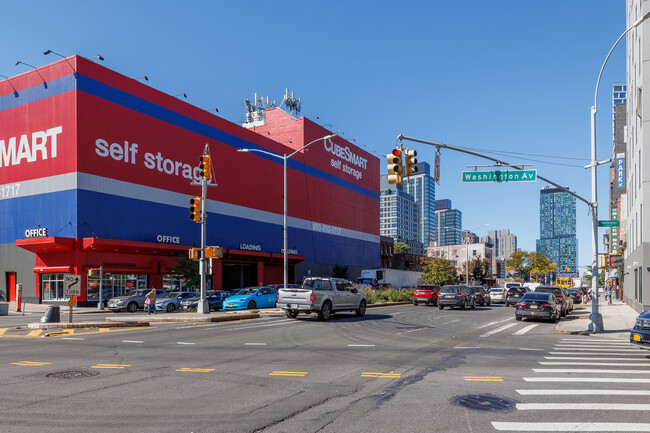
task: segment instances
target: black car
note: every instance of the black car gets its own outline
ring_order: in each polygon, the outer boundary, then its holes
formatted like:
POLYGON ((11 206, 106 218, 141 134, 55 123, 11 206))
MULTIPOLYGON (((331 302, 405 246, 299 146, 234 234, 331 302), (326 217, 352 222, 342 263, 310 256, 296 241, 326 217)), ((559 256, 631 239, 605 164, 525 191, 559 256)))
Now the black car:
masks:
POLYGON ((441 310, 446 306, 451 307, 459 307, 465 309, 468 305, 475 309, 476 301, 473 292, 469 287, 465 286, 452 285, 442 286, 438 296, 438 305, 441 310))
POLYGON ((473 289, 476 300, 476 303, 480 305, 481 306, 487 305, 491 305, 491 301, 490 296, 488 292, 484 287, 480 286, 472 286, 471 289, 473 289))
POLYGON ((578 304, 582 303, 582 293, 580 289, 578 288, 570 288, 565 291, 572 297, 573 301, 573 302, 578 304))
MULTIPOLYGON (((217 311, 223 308, 223 300, 230 296, 230 292, 226 291, 207 291, 206 294, 206 298, 208 302, 210 311, 217 311)), ((200 298, 200 293, 198 296, 181 301, 181 308, 183 311, 188 310, 193 310, 197 309, 200 298)))
POLYGON ((519 301, 516 306, 515 316, 516 320, 521 320, 524 318, 541 318, 550 320, 554 322, 558 321, 561 315, 561 301, 557 299, 552 292, 527 292, 519 301))
POLYGON ((522 288, 509 288, 507 292, 506 291, 506 296, 505 305, 508 306, 513 305, 513 306, 517 304, 524 295, 526 291, 522 288))
POLYGON ((565 317, 570 310, 568 298, 568 294, 566 293, 564 288, 560 286, 540 286, 535 288, 535 292, 548 293, 553 293, 558 300, 561 301, 561 315, 565 317))
POLYGON ((634 328, 631 330, 630 339, 630 343, 631 343, 645 349, 650 349, 650 312, 647 311, 640 314, 636 319, 634 328))

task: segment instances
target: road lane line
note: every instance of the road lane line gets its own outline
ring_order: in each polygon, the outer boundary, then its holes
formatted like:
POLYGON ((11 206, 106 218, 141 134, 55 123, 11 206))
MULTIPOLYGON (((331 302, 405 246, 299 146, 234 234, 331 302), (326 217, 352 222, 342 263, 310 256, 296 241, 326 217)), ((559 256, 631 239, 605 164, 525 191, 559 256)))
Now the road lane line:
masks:
POLYGON ((91 366, 91 368, 98 369, 123 369, 127 367, 129 367, 132 365, 114 364, 98 364, 94 366, 91 366))
POLYGON ((592 373, 615 374, 650 374, 650 370, 637 370, 627 369, 623 370, 607 369, 591 369, 577 368, 575 369, 531 369, 535 372, 540 373, 592 373))
POLYGON ((37 330, 34 330, 28 333, 25 337, 36 337, 41 336, 39 335, 45 331, 41 329, 37 330))
POLYGON ((268 375, 275 376, 286 376, 299 377, 303 377, 309 373, 307 372, 299 372, 279 371, 274 371, 268 375))
POLYGON ((265 346, 268 344, 266 343, 245 343, 245 345, 256 346, 265 346))
POLYGON ((539 325, 540 324, 531 324, 512 334, 513 335, 522 335, 526 333, 532 329, 539 325))
POLYGON ((633 366, 636 367, 640 366, 645 367, 650 367, 650 362, 642 363, 615 363, 597 362, 559 361, 540 361, 539 364, 542 365, 570 365, 599 366, 624 366, 629 367, 633 366))
POLYGON ((59 339, 66 340, 85 340, 85 338, 77 337, 62 337, 59 339))
POLYGON ((0 328, 0 336, 4 334, 8 329, 11 329, 9 328, 0 328))
POLYGON ((650 404, 637 404, 609 403, 568 403, 517 403, 515 407, 519 410, 574 410, 625 411, 646 411, 650 410, 650 404))
POLYGON ((184 372, 211 372, 215 370, 216 369, 200 368, 180 368, 175 371, 184 372))
POLYGON ((479 349, 482 347, 476 346, 456 346, 453 348, 458 349, 479 349))
POLYGON ((143 344, 144 342, 145 341, 138 340, 122 340, 122 343, 126 343, 143 344))
POLYGON ((604 352, 632 352, 641 353, 641 349, 632 348, 628 349, 621 349, 615 348, 615 349, 607 347, 597 348, 591 348, 581 347, 577 348, 572 346, 568 347, 556 347, 552 350, 570 350, 574 351, 595 352, 601 351, 604 352))
MULTIPOLYGON (((606 352, 608 351, 600 352, 591 352, 593 353, 578 352, 552 351, 548 354, 557 355, 577 355, 586 356, 590 355, 599 356, 634 356, 634 353, 624 353, 606 352)), ((640 356, 645 356, 638 352, 640 356)))
POLYGON ((608 343, 629 344, 629 340, 621 339, 611 339, 596 341, 592 338, 590 337, 586 337, 588 338, 578 339, 560 339, 560 341, 570 342, 583 343, 592 343, 597 342, 608 343))
POLYGON ((457 319, 447 322, 440 323, 440 325, 444 325, 460 321, 460 319, 457 319))
POLYGON ((650 383, 650 379, 639 378, 601 377, 591 377, 593 378, 584 377, 523 377, 524 381, 529 382, 574 382, 597 383, 650 383))
POLYGON ((197 343, 191 342, 177 342, 178 345, 194 345, 197 343))
POLYGON ((375 347, 375 345, 373 344, 349 344, 346 346, 351 347, 375 347))
POLYGON ((23 366, 41 366, 53 364, 50 362, 46 362, 26 361, 20 361, 18 362, 14 362, 9 364, 23 366))
POLYGON ((626 390, 612 389, 608 390, 594 389, 529 389, 527 390, 517 390, 515 391, 521 395, 542 395, 546 396, 551 395, 637 395, 650 396, 650 390, 626 390))
POLYGON ((502 323, 508 321, 514 320, 515 318, 516 317, 512 317, 504 320, 502 320, 497 323, 502 323))
POLYGON ((385 378, 401 378, 401 374, 395 373, 389 373, 369 372, 362 372, 361 377, 385 378))
POLYGON ((519 348, 519 350, 530 351, 542 351, 545 349, 535 348, 519 348))
POLYGON ((650 423, 615 423, 593 422, 567 422, 561 423, 517 422, 491 422, 492 426, 497 430, 504 431, 510 431, 521 432, 528 431, 575 432, 650 432, 650 423))
POLYGON ((502 377, 494 376, 464 376, 464 380, 467 381, 478 381, 497 382, 502 382, 503 378, 502 377))
POLYGON ((497 328, 480 335, 480 337, 488 337, 494 334, 502 331, 506 329, 516 325, 516 323, 510 323, 497 328))
POLYGON ((614 345, 592 344, 588 344, 580 345, 561 343, 556 343, 553 347, 564 348, 574 348, 578 350, 583 349, 591 348, 612 350, 629 349, 642 350, 636 348, 630 344, 626 345, 614 345))

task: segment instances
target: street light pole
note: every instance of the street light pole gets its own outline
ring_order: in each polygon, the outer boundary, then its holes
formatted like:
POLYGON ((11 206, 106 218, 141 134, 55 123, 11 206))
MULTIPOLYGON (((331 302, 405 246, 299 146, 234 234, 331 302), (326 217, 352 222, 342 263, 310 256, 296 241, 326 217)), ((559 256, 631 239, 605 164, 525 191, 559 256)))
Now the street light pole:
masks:
POLYGON ((588 331, 595 332, 603 332, 604 328, 603 325, 602 316, 599 312, 598 293, 598 213, 597 190, 597 166, 610 161, 597 162, 596 133, 596 125, 597 101, 599 86, 604 68, 612 53, 615 48, 625 35, 632 29, 637 27, 650 16, 650 10, 630 26, 621 34, 609 51, 602 65, 597 79, 594 96, 594 104, 590 107, 591 119, 591 163, 584 168, 591 168, 591 181, 592 201, 590 205, 592 212, 592 312, 589 317, 588 331))
POLYGON ((288 217, 287 194, 287 161, 293 156, 317 141, 330 139, 339 135, 337 134, 331 134, 312 141, 290 154, 286 154, 281 155, 260 149, 244 148, 238 150, 238 152, 258 152, 281 159, 283 159, 283 246, 284 288, 286 288, 288 283, 288 217))

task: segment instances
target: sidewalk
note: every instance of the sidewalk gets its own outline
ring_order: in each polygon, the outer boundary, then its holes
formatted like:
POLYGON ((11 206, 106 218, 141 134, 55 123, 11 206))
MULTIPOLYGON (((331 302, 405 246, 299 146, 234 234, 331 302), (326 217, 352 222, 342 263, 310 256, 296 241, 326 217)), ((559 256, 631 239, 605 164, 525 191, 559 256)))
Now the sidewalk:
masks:
POLYGON ((589 316, 592 310, 590 301, 586 304, 577 304, 573 312, 556 324, 555 329, 560 332, 593 336, 602 338, 621 339, 629 340, 630 335, 630 331, 634 326, 635 320, 639 313, 621 301, 614 300, 612 305, 608 305, 602 296, 599 299, 599 311, 603 319, 604 332, 600 333, 591 333, 587 331, 589 323, 589 316))

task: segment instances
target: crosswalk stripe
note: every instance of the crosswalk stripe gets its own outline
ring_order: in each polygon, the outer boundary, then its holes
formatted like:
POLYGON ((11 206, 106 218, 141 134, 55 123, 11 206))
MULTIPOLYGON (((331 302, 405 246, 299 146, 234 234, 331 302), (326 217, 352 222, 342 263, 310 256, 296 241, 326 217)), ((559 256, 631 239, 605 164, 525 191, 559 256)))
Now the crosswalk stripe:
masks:
POLYGON ((639 390, 635 389, 626 390, 622 390, 582 389, 528 389, 526 390, 517 390, 515 391, 521 395, 598 395, 596 396, 605 395, 641 395, 650 396, 650 390, 639 390))
POLYGON ((542 361, 538 363, 541 365, 573 365, 596 366, 639 366, 650 367, 650 362, 642 363, 622 363, 614 362, 616 363, 598 362, 584 362, 562 361, 564 362, 556 361, 542 361))
POLYGON ((605 383, 650 383, 650 379, 640 378, 600 377, 527 377, 523 377, 524 381, 529 382, 582 382, 605 383))
POLYGON ((518 432, 531 431, 572 432, 650 432, 650 423, 625 423, 583 422, 566 422, 562 423, 558 422, 552 423, 526 422, 491 422, 492 426, 497 430, 504 431, 514 431, 518 432))
MULTIPOLYGON (((600 357, 577 357, 567 356, 546 356, 543 358, 550 360, 601 360, 620 361, 618 360, 625 361, 635 361, 641 359, 646 359, 640 355, 639 358, 622 358, 600 357)), ((646 365, 650 365, 650 364, 643 364, 646 365)))
POLYGON ((589 347, 591 348, 581 347, 577 348, 573 346, 567 347, 556 347, 552 350, 562 350, 583 351, 587 351, 587 352, 591 351, 620 352, 633 352, 640 353, 641 349, 632 348, 628 349, 612 348, 595 348, 589 347))
POLYGON ((526 333, 535 327, 539 325, 540 324, 531 324, 512 334, 513 335, 522 335, 526 333))
MULTIPOLYGON (((607 339, 609 340, 604 340, 598 341, 598 343, 607 344, 611 343, 624 344, 628 344, 630 340, 624 339, 607 339)), ((560 341, 579 343, 592 343, 596 342, 594 340, 590 338, 591 339, 560 339, 560 341)))
POLYGON ((496 324, 500 322, 495 321, 494 322, 490 322, 488 323, 477 327, 476 329, 480 329, 496 324))
POLYGON ((516 325, 516 323, 510 323, 494 329, 485 333, 479 336, 482 337, 488 337, 494 334, 502 331, 506 329, 516 325))
MULTIPOLYGON (((555 351, 550 351, 549 354, 556 355, 578 355, 587 356, 596 355, 603 356, 601 355, 614 356, 633 356, 633 353, 626 353, 604 352, 575 352, 555 351)), ((638 351, 639 356, 646 356, 639 352, 638 351)))
POLYGON ((515 407, 519 410, 584 410, 633 411, 645 411, 650 410, 650 404, 637 404, 609 403, 517 403, 515 407))

